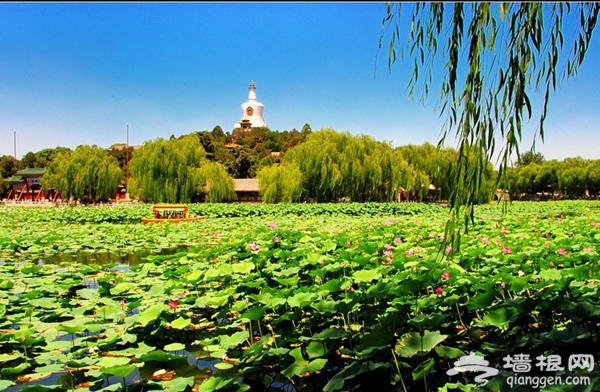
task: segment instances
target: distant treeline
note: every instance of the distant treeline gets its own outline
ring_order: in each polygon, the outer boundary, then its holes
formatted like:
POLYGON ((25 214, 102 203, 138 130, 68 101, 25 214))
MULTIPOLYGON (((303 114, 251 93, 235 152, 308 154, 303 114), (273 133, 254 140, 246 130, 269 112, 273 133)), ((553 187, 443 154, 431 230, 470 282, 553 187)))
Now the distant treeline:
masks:
MULTIPOLYGON (((114 145, 107 149, 83 144, 74 150, 62 147, 27 153, 20 161, 10 156, 0 157, 0 195, 5 198, 11 185, 5 181, 19 170, 30 167, 47 168, 42 180, 42 186, 60 192, 64 198, 91 201, 107 201, 115 197, 116 191, 127 183, 130 196, 146 202, 224 202, 236 200, 233 178, 259 178, 261 200, 269 203, 286 202, 337 202, 341 201, 364 202, 447 200, 454 186, 449 181, 459 153, 453 148, 437 148, 431 143, 393 147, 390 143, 378 141, 367 135, 358 135, 326 129, 313 132, 308 123, 299 131, 272 131, 267 128, 237 129, 227 134, 218 126, 211 131, 199 131, 178 137, 162 138, 147 141, 141 146, 114 145)), ((540 153, 526 152, 500 182, 491 162, 487 163, 477 202, 484 203, 493 199, 498 187, 509 189, 514 199, 527 194, 544 194, 573 198, 597 195, 600 189, 600 160, 584 160, 580 158, 569 158, 562 161, 546 161, 540 153)), ((474 148, 469 152, 474 158, 483 156, 482 152, 474 148)))

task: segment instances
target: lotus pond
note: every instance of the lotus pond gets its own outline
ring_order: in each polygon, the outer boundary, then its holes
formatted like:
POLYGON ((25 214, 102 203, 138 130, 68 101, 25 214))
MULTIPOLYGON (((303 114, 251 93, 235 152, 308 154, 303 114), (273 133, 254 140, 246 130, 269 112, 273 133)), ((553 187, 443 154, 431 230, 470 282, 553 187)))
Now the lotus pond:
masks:
MULTIPOLYGON (((399 203, 388 204, 190 205, 190 212, 210 219, 182 224, 140 224, 141 217, 150 215, 151 205, 46 208, 0 207, 0 388, 9 391, 134 391, 159 390, 182 391, 470 391, 479 387, 472 374, 447 375, 458 359, 472 352, 485 357, 491 366, 500 369, 507 355, 553 356, 565 359, 574 354, 592 354, 595 367, 579 372, 589 377, 590 385, 568 388, 564 385, 546 387, 544 391, 600 391, 600 301, 600 202, 569 201, 542 203, 512 203, 505 213, 498 203, 476 207, 476 223, 462 239, 460 254, 444 259, 443 235, 449 210, 434 205, 399 203)), ((509 386, 506 379, 515 373, 504 369, 479 390, 501 391, 532 390, 509 386)), ((549 374, 533 368, 529 376, 549 374)), ((551 375, 569 375, 566 368, 551 375)))

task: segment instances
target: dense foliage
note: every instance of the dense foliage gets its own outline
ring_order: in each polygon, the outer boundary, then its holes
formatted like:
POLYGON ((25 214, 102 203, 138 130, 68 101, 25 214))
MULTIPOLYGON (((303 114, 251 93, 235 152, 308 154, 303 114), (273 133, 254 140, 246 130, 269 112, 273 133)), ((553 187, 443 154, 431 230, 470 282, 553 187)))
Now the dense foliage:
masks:
POLYGON ((550 97, 565 78, 575 75, 590 45, 600 9, 600 3, 480 2, 465 3, 425 2, 406 4, 386 3, 379 48, 388 47, 388 69, 391 73, 395 63, 407 56, 414 65, 408 85, 409 96, 420 95, 422 100, 426 100, 431 92, 438 91, 440 115, 446 120, 439 143, 443 145, 448 135, 456 135, 458 157, 450 179, 453 189, 448 200, 453 208, 454 225, 449 222, 448 233, 454 241, 472 220, 473 206, 479 198, 488 160, 500 157, 499 173, 503 175, 515 153, 518 157, 524 126, 534 115, 540 119, 537 132, 543 141, 545 120, 548 112, 550 97), (535 92, 541 92, 541 107, 536 108, 530 96, 535 92), (469 154, 474 148, 485 153, 483 157, 469 154), (401 23, 406 12, 410 23, 401 23))
MULTIPOLYGON (((262 205, 258 214, 252 215, 246 204, 194 204, 189 207, 216 217, 187 224, 143 225, 131 217, 150 210, 151 206, 32 208, 2 207, 0 213, 0 387, 12 392, 25 383, 39 390, 99 390, 246 391, 252 388, 269 391, 393 391, 476 390, 475 371, 456 376, 446 373, 460 357, 472 352, 485 357, 492 368, 503 370, 479 390, 519 391, 522 387, 509 388, 507 378, 516 373, 503 366, 505 355, 558 356, 565 362, 570 354, 594 355, 594 368, 576 372, 590 383, 579 390, 594 391, 600 386, 599 353, 600 209, 599 202, 558 202, 554 203, 514 203, 506 214, 498 204, 481 206, 471 233, 462 237, 462 254, 454 258, 439 260, 448 209, 417 203, 363 204, 294 204, 290 215, 286 204, 262 205), (109 259, 107 254, 138 255, 134 258, 109 259)), ((566 369, 550 374, 564 377, 575 374, 566 369)), ((566 385, 560 385, 544 391, 566 391, 566 385)), ((549 375, 534 369, 528 375, 549 375)))
POLYGON ((328 128, 310 134, 305 142, 289 150, 282 161, 296 165, 303 174, 303 195, 305 199, 321 202, 336 201, 346 199, 359 202, 372 201, 377 202, 397 200, 401 188, 415 189, 422 194, 428 190, 429 180, 426 174, 409 165, 388 144, 377 141, 367 135, 355 136, 347 132, 341 133, 328 128))
POLYGON ((529 195, 538 195, 565 198, 595 197, 600 191, 600 160, 586 160, 579 157, 575 158, 567 158, 561 161, 555 160, 546 160, 539 156, 535 161, 520 164, 513 168, 508 169, 504 180, 503 187, 510 190, 513 199, 529 195))
MULTIPOLYGON (((430 143, 394 147, 365 136, 357 136, 328 129, 312 132, 307 125, 303 132, 281 133, 284 137, 266 128, 234 133, 236 142, 225 145, 233 136, 218 132, 198 132, 176 138, 151 140, 148 145, 163 143, 175 151, 168 156, 174 160, 172 164, 167 163, 166 156, 161 159, 143 158, 143 147, 125 149, 124 145, 116 145, 108 149, 108 157, 103 149, 93 148, 78 158, 78 165, 96 170, 96 163, 108 158, 116 176, 115 158, 121 171, 119 185, 125 185, 128 163, 141 167, 134 169, 134 186, 158 186, 170 175, 183 175, 184 171, 174 170, 180 149, 200 147, 194 138, 198 139, 205 153, 198 150, 197 162, 189 163, 193 169, 184 177, 175 177, 168 180, 180 186, 186 182, 186 195, 195 201, 223 202, 234 199, 232 179, 243 173, 255 175, 260 181, 262 200, 268 203, 315 200, 318 192, 320 200, 328 201, 329 196, 351 201, 401 199, 400 191, 406 191, 410 200, 452 200, 453 183, 459 152, 452 147, 438 148, 430 143), (272 153, 281 143, 287 143, 285 152, 272 153), (140 161, 144 159, 146 165, 156 166, 153 170, 143 169, 140 161), (321 142, 330 149, 325 151, 319 146, 321 142), (346 150, 345 143, 354 146, 346 150), (138 156, 136 164, 132 159, 134 155, 138 156), (361 156, 369 157, 365 162, 361 156)), ((507 169, 502 183, 496 184, 497 174, 489 160, 485 165, 477 203, 484 203, 491 199, 496 186, 510 190, 513 200, 539 193, 549 194, 548 198, 567 198, 596 197, 600 189, 599 160, 584 160, 579 157, 545 161, 542 155, 529 151, 512 167, 507 169)), ((38 154, 26 154, 31 165, 51 164, 57 157, 67 156, 74 151, 59 147, 42 151, 38 154)), ((8 156, 0 157, 0 167, 3 177, 8 178, 22 168, 24 163, 8 156)), ((159 201, 166 191, 158 189, 157 199, 153 199, 147 188, 142 187, 138 190, 145 201, 159 201)), ((0 183, 0 195, 6 195, 11 186, 3 179, 0 183)), ((182 191, 172 190, 169 197, 176 201, 182 191)), ((106 189, 109 199, 115 197, 116 187, 106 189)), ((56 172, 60 159, 48 173, 56 172)), ((67 182, 58 178, 56 182, 67 187, 67 182)), ((82 201, 91 199, 90 195, 85 195, 82 201)))
POLYGON ((97 146, 81 145, 73 151, 68 150, 60 153, 54 157, 42 179, 43 186, 49 189, 54 189, 61 193, 67 201, 71 198, 89 202, 97 202, 106 201, 113 198, 119 185, 124 178, 124 174, 120 168, 116 159, 108 154, 106 150, 97 146))

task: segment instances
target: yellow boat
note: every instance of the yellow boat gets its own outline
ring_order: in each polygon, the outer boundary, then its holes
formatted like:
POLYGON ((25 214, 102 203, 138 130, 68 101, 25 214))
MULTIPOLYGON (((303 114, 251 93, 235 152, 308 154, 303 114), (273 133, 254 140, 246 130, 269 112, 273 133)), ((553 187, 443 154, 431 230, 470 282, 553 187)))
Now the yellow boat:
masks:
POLYGON ((152 218, 142 218, 142 223, 155 223, 166 222, 170 223, 191 222, 207 218, 206 217, 194 216, 189 214, 188 206, 180 204, 158 204, 153 206, 152 210, 154 217, 152 218))

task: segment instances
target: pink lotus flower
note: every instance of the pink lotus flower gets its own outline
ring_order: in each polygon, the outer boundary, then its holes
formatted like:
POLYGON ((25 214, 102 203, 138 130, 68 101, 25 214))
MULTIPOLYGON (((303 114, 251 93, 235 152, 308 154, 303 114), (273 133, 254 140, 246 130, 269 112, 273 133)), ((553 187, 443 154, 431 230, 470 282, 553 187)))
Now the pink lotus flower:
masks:
POLYGON ((277 236, 275 236, 273 240, 275 243, 280 243, 280 238, 277 236))
POLYGON ((592 223, 591 221, 591 225, 596 228, 598 228, 600 225, 600 224, 597 223, 593 221, 592 223))
POLYGON ((421 235, 420 234, 417 238, 419 241, 423 239, 423 236, 421 235))
POLYGON ((393 249, 393 246, 390 244, 385 244, 384 248, 386 249, 384 250, 389 250, 393 249))
POLYGON ((351 247, 352 244, 351 241, 347 241, 346 243, 346 247, 351 247))
POLYGON ((390 250, 385 250, 383 253, 384 256, 388 256, 388 257, 392 255, 393 252, 390 250))
POLYGON ((392 264, 393 260, 392 258, 388 257, 386 259, 387 264, 392 264))
POLYGON ((278 227, 278 226, 274 221, 270 221, 272 222, 269 222, 268 227, 271 227, 269 228, 274 229, 278 227))
POLYGON ((450 254, 452 250, 452 246, 448 246, 445 250, 446 255, 447 254, 450 254))
POLYGON ((550 261, 549 265, 551 266, 549 267, 554 267, 554 265, 555 265, 553 261, 550 261))
POLYGON ((431 238, 435 238, 435 234, 433 233, 429 233, 428 238, 433 239, 431 238))
POLYGON ((511 248, 507 246, 504 246, 502 250, 503 254, 512 254, 513 252, 511 248))
POLYGON ((446 281, 447 280, 450 278, 450 273, 448 272, 444 272, 443 274, 442 272, 441 278, 442 276, 442 280, 446 281))
POLYGON ((582 252, 593 252, 593 248, 589 247, 587 247, 583 249, 582 252))
POLYGON ((563 248, 561 248, 557 250, 557 254, 560 256, 564 255, 568 252, 563 248))
POLYGON ((252 242, 248 244, 248 248, 252 251, 256 251, 260 249, 260 246, 254 242, 252 242))
POLYGON ((443 242, 445 240, 445 236, 444 235, 440 235, 439 238, 440 242, 443 242))
MULTIPOLYGON (((414 272, 412 273, 417 273, 418 270, 416 266, 414 266, 412 270, 414 272)), ((600 260, 599 262, 599 267, 600 265, 600 260)))
POLYGON ((414 250, 410 249, 411 250, 407 250, 405 254, 407 255, 405 256, 413 256, 414 254, 414 250))
POLYGON ((481 241, 483 244, 487 244, 489 242, 489 238, 487 237, 483 237, 481 240, 481 241))
POLYGON ((397 244, 402 243, 402 238, 400 237, 396 237, 394 240, 395 243, 397 244))
POLYGON ((177 300, 170 300, 168 304, 169 308, 172 310, 174 310, 178 308, 179 304, 177 300))
POLYGON ((124 299, 121 299, 120 301, 120 305, 121 307, 125 306, 125 302, 124 299))
POLYGON ((501 282, 501 284, 500 284, 503 290, 504 289, 506 288, 506 283, 505 282, 501 282))
POLYGON ((435 293, 438 295, 442 295, 443 293, 443 289, 441 287, 437 287, 435 290, 435 293))

